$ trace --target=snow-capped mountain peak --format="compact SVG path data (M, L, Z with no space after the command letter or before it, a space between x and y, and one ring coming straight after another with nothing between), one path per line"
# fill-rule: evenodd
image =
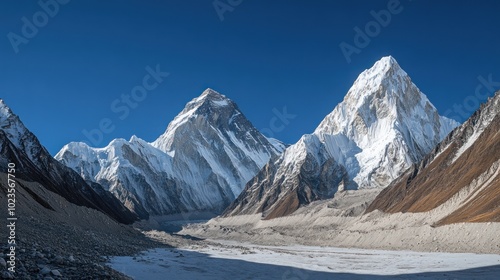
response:
M193 123L193 121L199 117L202 117L212 125L217 126L221 124L217 123L221 113L231 114L228 119L230 123L236 116L241 115L241 113L234 102L225 96L212 89L208 88L198 97L193 99L187 103L185 107L174 119L168 126L164 134L151 144L156 147L164 151L173 155L171 146L174 140L178 128L189 122Z
M227 106L234 107L235 105L230 99L223 95L212 89L208 88L202 93L199 97L195 98L186 105L185 109L191 110L198 109L203 106L208 106L214 108L222 107Z
M0 121L2 121L6 118L11 114L10 108L7 106L3 100L3 99L0 98Z
M393 57L387 56L379 60L371 67L360 74L342 101L323 120L313 133L286 149L279 160L263 169L256 178L247 185L245 190L235 203L227 209L226 214L253 213L260 211L269 217L279 216L315 199L323 199L329 197L338 190L365 188L383 188L414 163L418 162L440 142L458 123L439 115L436 109L414 83ZM276 196L286 198L288 202L277 200Z
M209 106L214 108L227 106L234 107L235 105L233 101L222 94L210 88L205 89L201 95L188 102L184 109L190 109L199 108L203 106Z
M22 123L19 119L6 104L3 100L4 99L0 99L0 124L2 129L11 134L11 136L18 136L18 137L14 137L15 139L13 140L18 140L19 136L20 136L25 133L26 129Z
M374 84L379 84L381 79L385 78L387 76L407 76L407 73L403 70L395 59L391 56L386 56L377 61L371 68L367 69L360 74L354 83L355 84L368 84L368 81L373 81Z
M37 156L42 150L46 152L45 148L41 146L37 139L24 125L18 116L12 112L12 111L1 98L0 100L0 128L6 135L12 143L18 149L23 150L30 159L31 160L36 162L38 161Z
M195 100L199 101L200 100L221 101L220 100L230 101L231 100L224 95L210 88L205 89L200 96L194 99Z
M343 122L340 126L330 122L330 118L327 116L314 132L318 134L325 133L330 134L339 133L341 128L346 129L348 128L347 124L355 121L361 117L363 122L369 122L389 116L396 117L401 103L415 103L415 101L409 102L403 99L416 99L424 103L428 102L427 98L414 86L406 72L402 69L393 57L389 56L383 58L375 63L372 67L362 72L355 81L349 90L344 99L334 110L330 115L340 116ZM414 87L413 91L408 91L408 87Z
M361 151L355 157L357 162L363 162L364 166L354 172L350 170L351 175L356 174L354 180L359 187L384 186L405 168L418 161L426 154L432 150L458 123L439 115L436 109L412 81L408 75L399 65L394 58L389 56L379 60L370 68L361 73L342 102L323 120L314 133L320 137L328 146L328 135L342 134L354 142ZM387 162L389 169L380 169L381 162ZM391 153L399 160L391 160L386 156ZM381 177L373 181L366 178Z
M99 182L110 190L128 207L144 218L149 214L158 215L176 213L183 211L208 210L220 211L226 206L240 193L244 186L270 159L278 156L284 145L277 141L271 142L256 129L245 117L234 102L225 96L211 89L207 89L198 97L190 101L168 126L165 132L150 144L134 135L129 141L116 139L103 149L88 148L74 144L70 144L62 149L56 158L75 170L88 180ZM88 158L85 162L80 158Z
M137 218L129 211L114 197L110 193L105 193L101 186L94 184L93 188L86 183L80 176L60 163L56 161L40 143L36 136L26 128L18 116L0 99L0 170L5 173L8 163L12 162L16 164L16 177L27 179L27 180L42 183L43 187L62 196L72 203L89 207L100 210L121 222L131 223Z

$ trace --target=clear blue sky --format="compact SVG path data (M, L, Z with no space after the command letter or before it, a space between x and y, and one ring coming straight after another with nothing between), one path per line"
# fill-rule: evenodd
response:
M92 1L72 0L60 7L53 17L44 18L42 7L35 1L8 0L0 2L0 35L0 95L53 154L69 141L87 141L81 130L97 129L102 118L108 118L115 129L97 144L104 147L110 140L118 137L128 139L134 134L151 142L164 131L169 123L188 101L210 87L233 99L248 118L259 129L270 128L270 122L275 116L273 107L281 111L286 105L287 113L297 115L279 131L274 131L273 136L289 143L295 143L302 134L310 133L343 97L359 73L383 56L393 55L417 85L442 113L466 102L471 104L466 112L470 116L476 87L480 84L477 76L491 77L497 89L500 81L500 1L402 1L388 23L372 31L371 41L360 49L360 53L351 55L349 64L339 46L343 41L354 46L355 26L363 30L374 18L370 11L387 10L389 1L286 1L244 0L238 5L223 13L222 21L213 5L214 0L138 1ZM147 74L146 66L157 67L171 74L159 85L123 119L125 112L115 113L110 107L113 102L139 85ZM17 42L17 55L11 43L12 33L23 37L23 17L33 24L33 15L40 27L34 35L25 30L30 38ZM466 118L452 113L461 122ZM238 4L237 0L218 2Z

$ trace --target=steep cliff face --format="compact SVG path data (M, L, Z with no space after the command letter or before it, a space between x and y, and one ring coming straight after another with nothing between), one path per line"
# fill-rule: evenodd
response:
M334 151L330 153L344 161L350 176L358 188L368 188L385 187L413 163L419 161L439 143L458 123L439 115L436 109L422 92L415 85L407 74L392 57L384 57L371 68L365 71L358 77L342 102L323 120L314 133L323 139L327 146ZM351 147L337 141L329 141L330 135L343 135L353 142L358 150L350 152L354 155L346 155L344 151L352 151Z
M473 222L500 221L500 93L497 92L495 96L491 98L462 125L449 134L428 156L409 170L399 179L384 190L380 194L369 207L367 211L378 209L387 212L426 212L439 206L462 192L468 195L461 197L456 209L447 209L451 214L440 221L438 225L459 222Z
M105 148L92 148L83 143L69 143L56 155L56 159L78 172L88 181L102 184L130 209L146 219L149 214L158 215L200 210L211 211L221 211L234 200L246 184L265 164L269 159L277 157L282 150L280 142L276 141L272 143L257 130L246 118L235 103L220 93L208 89L198 97L189 102L184 109L169 125L165 133L152 143L148 143L134 136L128 141L121 139L114 140Z
M77 173L55 160L41 144L34 134L29 131L20 120L2 100L0 100L0 155L0 172L7 173L8 163L14 163L16 167L16 176L25 180L37 182L41 184L47 189L63 197L72 203L100 210L121 223L131 223L137 219L137 216L133 214L120 203L116 198L96 184L92 187L83 180Z
M305 135L295 144L287 148L279 159L268 163L254 179L248 183L244 191L231 206L226 209L224 215L263 213L263 217L270 218L286 215L294 211L301 205L307 204L314 200L331 198L337 190L372 188L384 188L414 163L420 160L459 123L441 116L427 98L413 83L407 73L403 71L394 58L385 56L371 68L361 73L341 103L325 118L311 135Z
M294 212L299 206L304 205L316 200L331 197L335 194L336 188L330 187L348 184L348 175L344 167L332 158L323 156L327 154L325 148L315 135L305 135L297 143L286 149L283 155L276 161L271 161L248 183L246 188L243 192L225 211L224 216L243 214L263 213L264 218L270 219L287 215Z

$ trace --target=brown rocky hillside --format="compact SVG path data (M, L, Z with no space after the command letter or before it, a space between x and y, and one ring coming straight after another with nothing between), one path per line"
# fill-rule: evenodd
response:
M439 206L466 188L470 191L468 196L464 198L457 209L450 209L451 214L439 221L437 225L462 222L500 222L500 169L499 165L500 157L500 93L498 93L477 111L461 126L457 128L429 155L421 162L408 170L402 176L381 192L368 208L367 213L376 209L391 213L402 212L426 212Z

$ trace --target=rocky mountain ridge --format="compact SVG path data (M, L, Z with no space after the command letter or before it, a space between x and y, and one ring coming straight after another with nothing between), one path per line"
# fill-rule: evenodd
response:
M166 132L151 144L135 136L128 141L121 139L115 139L105 148L92 148L84 143L71 143L62 148L55 158L76 171L89 182L96 182L103 185L130 209L145 219L150 215L160 215L196 211L221 211L234 200L246 184L265 164L269 159L277 157L282 149L277 141L272 143L257 130L246 118L234 102L225 96L211 89L207 89L198 97L189 102L168 126Z
M260 213L266 218L280 217L291 213L301 206L316 200L331 198L336 192L349 189L384 188L414 163L420 160L459 123L441 116L427 98L415 85L393 57L388 56L381 59L369 69L360 74L341 103L322 121L313 134L305 135L295 144L287 148L278 160L269 162L254 179L248 183L240 196L225 211L224 216Z
M461 222L483 222L500 221L500 109L500 92L498 92L483 105L463 124L454 130L426 157L403 174L400 179L394 182L387 188L381 192L366 211L370 212L377 209L388 213L405 212L427 212L450 201L456 201L449 210L450 214L437 223L438 225Z
M41 144L34 134L29 131L24 125L18 116L14 114L4 101L0 99L0 155L0 172L7 173L9 163L15 164L15 173L16 177L29 181L41 183L50 191L62 196L70 202L80 206L84 206L102 211L117 221L124 223L133 223L137 218L114 197L107 192L98 184L94 184L91 186L80 177L77 173L55 160Z

